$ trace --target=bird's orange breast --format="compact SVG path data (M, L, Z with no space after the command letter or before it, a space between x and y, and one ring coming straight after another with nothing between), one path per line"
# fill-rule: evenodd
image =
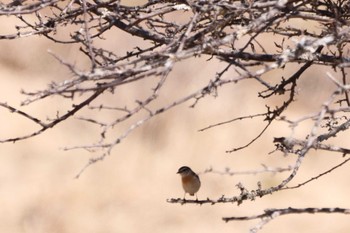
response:
M182 177L182 182L186 184L193 182L194 182L194 178L191 176L186 176Z
M200 187L200 182L198 178L195 176L190 175L186 176L183 176L182 179L182 185L185 191L186 192L193 196L199 189Z

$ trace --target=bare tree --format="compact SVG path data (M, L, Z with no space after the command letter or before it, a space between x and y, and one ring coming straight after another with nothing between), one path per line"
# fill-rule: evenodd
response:
M252 1L216 0L152 0L140 6L126 6L115 0L76 0L64 1L52 0L38 1L16 0L7 4L0 2L0 15L3 21L9 16L18 20L13 33L0 35L1 40L10 40L33 36L41 36L56 43L80 45L80 52L85 54L90 63L90 68L81 68L52 53L57 60L69 69L74 77L68 77L62 82L51 82L46 89L35 91L25 90L21 93L27 96L21 105L26 105L55 96L60 96L65 102L71 102L79 96L85 98L75 105L64 114L59 114L53 119L40 119L2 101L0 106L31 121L40 127L37 131L11 138L0 139L2 143L24 140L39 135L65 121L84 109L95 111L108 111L113 110L121 114L112 121L104 122L92 117L85 117L80 119L100 127L100 140L89 144L65 149L86 149L99 155L90 160L81 172L90 165L105 158L115 147L133 131L154 117L187 102L193 109L205 97L218 94L223 86L232 85L248 80L256 82L262 88L256 95L265 100L277 97L281 100L279 104L266 106L266 111L213 124L199 131L205 131L211 128L255 118L259 119L266 124L248 144L226 151L230 153L247 148L264 135L267 129L277 121L287 123L291 129L290 135L276 135L270 141L277 147L273 153L292 154L297 155L294 166L286 168L272 168L265 166L261 172L274 172L289 171L289 176L277 185L264 189L259 184L256 190L247 190L242 184L238 184L240 195L232 197L223 197L218 199L186 200L179 198L168 199L169 203L192 204L240 203L287 189L297 188L328 174L350 160L344 158L343 162L296 186L287 186L297 174L305 156L312 150L326 150L344 156L350 152L347 148L329 142L332 137L342 138L350 125L349 115L350 107L348 76L349 56L348 45L350 37L350 1L340 0L307 1L291 0ZM196 59L219 60L225 64L225 68L217 72L210 82L190 94L174 100L169 104L155 109L151 103L163 98L160 92L175 64L191 58ZM315 66L321 66L329 70L319 79L329 79L335 89L324 101L317 111L309 115L304 115L297 119L291 119L286 111L297 99L298 85L303 77L305 71ZM122 86L143 80L153 84L152 93L143 99L135 101L134 105L122 106L93 105L97 98L107 94L112 94ZM120 30L146 41L123 55L111 50L96 46L95 41L102 40L109 30ZM250 231L255 232L272 219L281 215L303 213L349 213L350 209L338 208L270 209L256 216L228 217L223 221L262 219L261 223ZM134 116L141 116L117 137L108 136L111 130ZM281 76L277 81L269 79L269 72L276 70L282 71L291 64L298 67L293 74ZM304 122L311 122L313 126L303 137L296 138L294 132ZM210 169L205 172L216 172L232 176L231 170L221 172ZM66 36L58 36L57 32L64 29ZM185 13L181 19L173 16L179 13ZM228 71L234 71L236 76L228 75ZM272 42L266 43L266 38L273 38ZM311 30L309 24L317 25Z

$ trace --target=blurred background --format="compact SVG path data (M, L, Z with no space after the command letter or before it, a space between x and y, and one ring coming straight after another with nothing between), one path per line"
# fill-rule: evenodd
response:
M267 154L274 150L273 137L290 136L291 130L285 123L277 122L249 148L233 153L225 153L226 150L245 145L262 130L265 125L259 118L239 121L202 132L197 131L209 125L242 116L265 112L265 104L275 106L284 99L264 100L257 98L257 92L263 89L252 80L225 86L218 90L218 96L207 97L199 102L195 108L188 107L194 102L186 103L154 118L131 134L102 161L91 166L78 179L74 178L94 154L81 150L63 151L63 147L92 144L99 138L99 128L76 119L87 114L105 121L115 119L115 112L98 112L84 111L37 137L14 143L0 144L0 232L11 232L41 233L48 232L66 233L81 232L90 233L135 232L247 232L260 221L223 222L221 217L253 215L262 213L265 208L349 207L348 169L350 165L345 165L332 173L297 189L278 192L252 202L248 201L239 206L235 204L199 205L188 204L184 205L167 203L167 199L184 197L177 169L186 164L199 174L203 184L198 194L199 199L238 195L239 191L235 185L240 182L249 190L257 188L257 182L261 181L263 189L278 184L290 174L288 173L225 176L212 173L202 173L207 168L223 171L228 168L235 172L261 170L263 164L270 167L293 167L296 157L291 156L285 157L280 153ZM78 52L78 46L55 44L41 37L29 37L10 41L0 40L0 74L1 78L0 100L42 119L53 118L57 112L63 113L73 104L61 98L52 98L21 107L20 103L27 98L20 90L33 91L43 89L52 81L58 82L73 77L71 73L48 53L49 50L80 67L88 67L88 60ZM204 58L186 60L176 65L161 93L154 107L165 105L206 85L225 65L217 61L208 61ZM283 216L266 225L261 232L348 232L350 228L349 216L334 214ZM297 100L286 113L293 120L317 110L335 88L325 76L325 68L315 66L304 74L300 84ZM295 185L323 172L344 160L339 154L313 150L305 159L297 176L290 184ZM121 107L151 93L152 84L141 83L123 87L114 95L107 95L97 100L95 104L104 103ZM38 128L30 122L4 109L0 109L1 139L28 134ZM96 46L106 46L120 54L145 42L121 32L108 32L115 40L96 41ZM271 80L292 74L300 65L294 64L280 72L276 71L269 73ZM17 22L9 18L9 22L0 22L1 33L10 33ZM296 130L294 137L303 136L311 130L311 124L304 124ZM120 126L111 137L119 136L128 124ZM348 147L348 140L333 139L338 145ZM348 138L345 131L342 138Z

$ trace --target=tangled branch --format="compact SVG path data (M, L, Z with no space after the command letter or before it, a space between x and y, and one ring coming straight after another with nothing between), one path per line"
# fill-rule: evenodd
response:
M16 0L9 3L0 3L0 17L16 20L16 25L11 32L0 34L0 40L15 40L23 37L40 36L54 43L79 45L79 50L89 61L89 66L77 65L66 61L57 53L49 52L72 73L62 82L51 82L48 87L37 91L23 90L24 99L20 105L27 106L56 96L67 103L86 98L68 108L65 114L44 120L27 112L11 103L0 102L1 108L32 122L40 128L28 134L0 139L0 143L15 142L37 136L73 117L99 128L99 139L87 145L65 147L65 150L84 149L96 154L83 168L77 177L89 166L104 159L118 145L134 131L155 117L180 105L187 104L194 109L205 97L218 95L224 86L232 86L250 80L259 86L258 98L267 103L265 112L254 113L211 124L198 130L202 132L253 118L263 120L264 126L245 144L228 149L229 153L245 149L263 137L271 126L277 121L287 124L291 130L290 135L274 135L275 152L285 155L293 154L297 155L293 166L275 172L288 172L288 176L275 186L264 189L259 184L257 189L249 191L241 184L237 184L241 194L235 197L222 197L218 199L195 200L169 199L170 203L182 203L211 204L233 202L240 203L293 187L289 184L296 176L310 150L323 150L344 155L349 154L350 149L329 140L336 137L342 139L350 126L349 114L350 108L348 76L347 70L350 65L348 46L350 39L350 1L275 0L259 1L213 0L181 0L175 1L153 0L138 6L125 6L118 0L72 0L68 1L48 0ZM176 64L190 60L220 61L226 67L214 75L209 82L164 104L161 100L168 95L162 90ZM331 80L334 90L314 113L293 120L287 112L297 100L301 80L305 79L307 70L322 66L329 71L317 78ZM105 95L114 95L122 87L138 83L143 80L153 85L146 96L129 104L120 103L112 105L97 102ZM116 41L108 32L122 32L143 41L125 54L112 48L96 46L101 41ZM83 115L77 116L85 109L98 112L111 111L117 113L115 118L109 121ZM299 210L291 209L268 211L255 218L269 218L276 213L280 215L305 211L323 212L331 209L317 209ZM273 71L284 72L292 63L297 68L291 75L282 75L276 79L269 78ZM304 121L313 125L299 138L295 138L295 131ZM299 187L344 165L346 161L298 186ZM110 133L124 123L128 126L117 135ZM309 29L308 24L316 25L317 30ZM261 172L271 172L265 166ZM272 101L278 96L279 104ZM237 174L227 170L225 174ZM335 75L330 74L331 69Z

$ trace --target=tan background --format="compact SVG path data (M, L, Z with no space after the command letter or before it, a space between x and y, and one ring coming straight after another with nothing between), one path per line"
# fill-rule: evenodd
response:
M190 102L155 118L134 132L112 151L111 156L87 169L79 179L73 179L92 155L84 150L62 151L63 147L91 143L98 139L99 129L73 118L37 137L24 141L0 145L0 232L54 232L65 233L82 232L86 233L107 232L248 232L258 221L224 223L220 217L260 214L265 208L308 207L349 207L348 164L328 175L296 190L284 191L250 202L245 202L238 208L236 204L198 205L168 204L165 199L182 197L183 193L176 170L183 165L190 166L199 173L210 167L223 171L228 166L234 171L260 170L262 165L285 167L294 163L295 157L284 157L278 153L268 155L274 148L272 141L273 136L288 136L291 130L283 123L277 123L267 131L265 135L249 148L232 154L226 154L225 150L244 145L261 130L264 125L258 119L238 122L203 132L197 130L207 125L245 115L263 112L267 103L274 107L281 99L265 102L257 97L256 92L262 89L253 81L246 81L233 85L220 88L218 97L208 97L200 102L195 109L189 108ZM73 75L46 51L50 50L81 67L87 66L86 59L79 54L75 46L64 46L51 43L40 37L33 37L12 41L0 41L0 74L1 78L0 101L16 106L27 97L20 95L20 90L34 91L44 88L52 81L61 81ZM181 97L205 85L224 64L217 62L208 62L199 59L186 61L176 66L161 94L160 100L154 105L160 106L171 102L174 97ZM261 232L349 232L350 224L347 215L297 215L280 217L268 224ZM199 198L217 198L224 194L230 196L240 194L235 186L239 181L249 189L255 189L259 180L265 188L279 183L288 173L277 174L224 176L213 174L201 174L202 187L198 194ZM316 110L334 88L320 67L315 67L304 74L299 90L298 101L287 111L292 120ZM343 160L338 154L312 151L306 158L298 175L291 184L297 184L330 168ZM1 138L26 134L38 128L31 123L0 108ZM137 85L122 88L115 96L109 95L99 99L98 103L122 106L150 93L151 86ZM57 110L63 112L72 105L61 98L50 98L20 109L43 119L55 116ZM116 39L96 43L113 49L120 54L141 42L122 33L109 33ZM92 115L102 120L114 119L114 112ZM11 32L11 22L0 23L1 33ZM305 124L296 132L297 136L309 131L311 124ZM299 65L293 65L284 70L285 77L292 73ZM340 139L336 143L349 148L348 142ZM269 78L273 79L282 76L277 72L272 72ZM122 134L123 125L113 136ZM348 133L342 133L345 139Z

